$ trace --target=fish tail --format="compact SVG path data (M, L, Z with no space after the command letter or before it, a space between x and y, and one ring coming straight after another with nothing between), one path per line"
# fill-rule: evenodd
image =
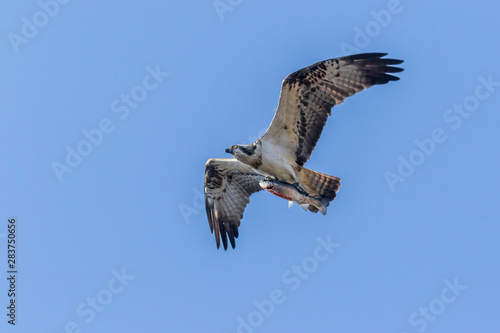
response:
M317 207L320 212L324 215L326 215L327 211L327 207L329 204L329 203L328 199L324 198L321 198L318 203L319 203L318 207Z
M329 206L329 200L326 198L318 198L316 199L311 199L312 202L311 203L308 208L311 212L316 213L319 211L324 215L326 215L327 211L327 207Z

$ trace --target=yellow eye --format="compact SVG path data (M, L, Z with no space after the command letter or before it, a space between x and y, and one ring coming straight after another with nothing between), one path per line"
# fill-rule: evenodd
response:
M231 148L234 149L235 149L239 146L235 145Z

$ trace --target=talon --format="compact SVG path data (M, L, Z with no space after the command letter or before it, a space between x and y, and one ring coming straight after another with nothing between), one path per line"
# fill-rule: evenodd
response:
M299 182L296 182L292 184L298 191L304 193L304 194L308 194L306 190L305 192L305 189L301 186Z

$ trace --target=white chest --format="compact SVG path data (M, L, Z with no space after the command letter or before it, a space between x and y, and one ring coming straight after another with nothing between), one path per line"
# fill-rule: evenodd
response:
M289 182L296 181L295 173L291 165L287 152L283 150L280 146L270 145L262 145L262 164L258 170L262 172L269 176L275 176L282 180Z

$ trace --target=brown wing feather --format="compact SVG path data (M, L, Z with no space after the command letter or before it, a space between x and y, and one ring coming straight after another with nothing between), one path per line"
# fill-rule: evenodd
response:
M310 156L330 115L332 107L342 103L344 99L374 85L386 83L400 79L387 73L395 73L400 72L404 69L390 66L402 63L402 60L388 59L381 59L386 53L365 53L322 61L293 73L286 77L283 82L277 111L269 128L260 140L284 147L289 153L290 161L295 161L299 166L303 166Z
M206 162L204 183L205 193L205 206L211 232L215 234L217 248L219 248L221 238L225 251L228 246L228 237L232 247L235 248L235 238L239 236L238 229L246 206L249 202L252 194L261 190L258 182L265 178L249 167L234 159L211 159Z

